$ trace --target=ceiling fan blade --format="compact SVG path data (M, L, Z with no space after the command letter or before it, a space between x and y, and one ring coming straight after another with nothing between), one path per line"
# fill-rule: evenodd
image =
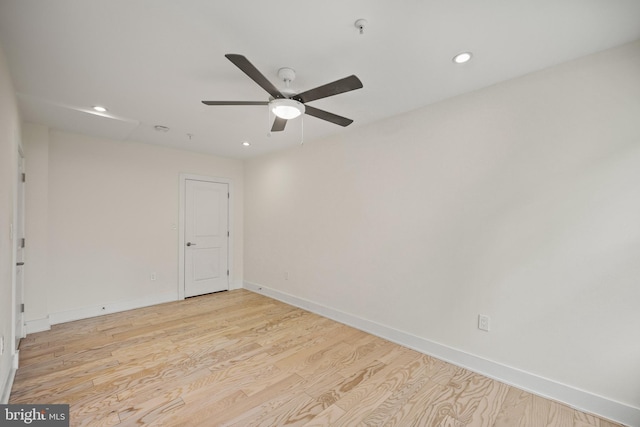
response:
M224 56L228 59L274 98L285 98L275 86L244 56L237 54L227 54Z
M358 89L363 87L362 82L354 75L335 81L301 93L291 98L304 103L323 98Z
M287 119L283 119L279 117L276 116L276 117L272 126L271 130L272 132L283 131L285 128L287 121Z
M322 110L312 107L308 105L305 105L305 113L314 117L328 121L341 126L345 127L353 123L353 120Z
M270 103L266 101L202 101L202 103L206 105L217 106L224 106L245 105L267 105Z

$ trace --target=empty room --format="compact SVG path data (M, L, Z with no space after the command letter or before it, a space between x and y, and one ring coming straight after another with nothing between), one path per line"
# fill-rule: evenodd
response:
M640 2L633 0L410 1L290 2L183 0L0 0L0 425L121 426L465 426L640 427Z

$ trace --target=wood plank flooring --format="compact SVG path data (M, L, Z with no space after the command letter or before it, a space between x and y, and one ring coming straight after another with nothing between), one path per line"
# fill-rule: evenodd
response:
M21 343L20 362L9 403L70 403L71 426L360 426L519 427L528 426L579 427L612 427L618 425L522 391L322 317L245 290L236 290L54 326L50 331L30 335Z

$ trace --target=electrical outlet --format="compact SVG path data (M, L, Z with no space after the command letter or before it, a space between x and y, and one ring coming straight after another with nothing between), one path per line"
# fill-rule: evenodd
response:
M289 280L289 272L287 271L285 271L284 276L285 280Z
M156 281L157 277L157 276L155 272L154 272L150 274L150 280L152 281Z
M478 317L478 329L489 332L490 328L490 317L486 315L481 315L481 313Z

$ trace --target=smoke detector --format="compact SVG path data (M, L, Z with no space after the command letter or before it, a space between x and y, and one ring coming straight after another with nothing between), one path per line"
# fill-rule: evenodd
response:
M364 34L364 30L368 22L366 19L359 19L355 21L354 26L358 29L360 34Z

